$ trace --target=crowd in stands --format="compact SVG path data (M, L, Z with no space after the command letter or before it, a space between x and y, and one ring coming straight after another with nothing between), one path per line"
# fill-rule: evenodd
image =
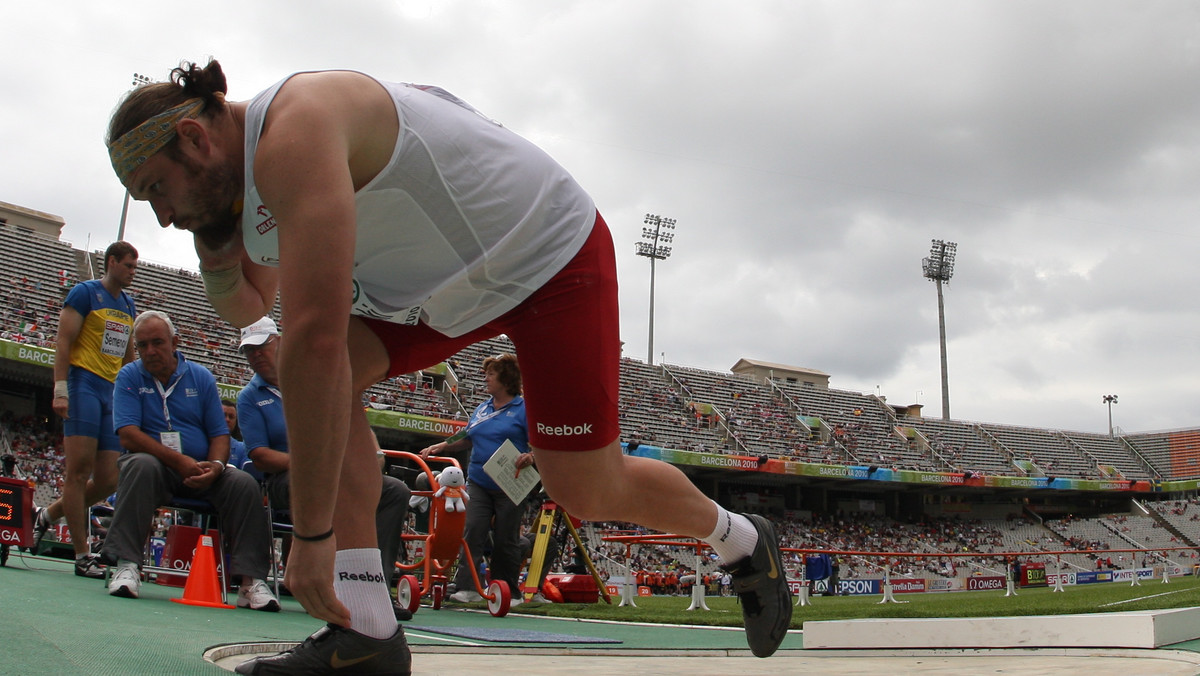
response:
M621 360L620 415L623 441L678 450L830 464L854 464L934 471L981 471L1018 476L1076 476L1090 478L1190 478L1172 470L1177 439L1166 433L1124 438L936 420L903 418L878 396L774 381L761 382L745 376L672 365L650 365L629 357ZM1118 532L1098 538L1032 524L931 520L914 525L866 514L809 515L772 509L789 546L846 549L937 551L1039 548L1048 550L1085 544L1129 544ZM0 277L9 279L11 295L0 307L0 339L53 348L63 296L80 278L85 255L62 243L0 226L0 245L36 252L18 270L13 259L0 261ZM237 350L237 332L216 318L204 302L201 282L196 274L143 261L131 291L140 309L168 309L175 318L185 355L210 367L219 382L241 387L252 375ZM364 406L438 418L462 419L484 395L482 374L477 369L484 356L514 350L504 336L465 349L439 369L396 376L366 391ZM6 411L5 438L24 472L40 485L38 500L52 499L61 485L61 441L44 421L16 420ZM668 578L696 565L672 547L634 547L634 568ZM1200 520L1200 510L1193 501L1179 501L1159 514L1176 527ZM949 571L939 560L894 560L892 572L943 575ZM841 576L877 575L882 564L876 559L847 557ZM624 546L595 541L597 560L625 564ZM996 568L1003 562L986 558L962 565ZM1073 564L1082 569L1096 563L1082 558ZM618 525L596 532L621 532ZM1131 529L1127 538L1143 537Z
M1103 436L946 421L900 419L878 396L801 386L783 381L760 382L747 376L672 365L653 366L628 358L622 360L620 406L624 441L695 452L743 455L828 464L858 464L902 470L949 471L1009 475L1109 479L1188 478L1172 476L1171 454L1179 446L1166 439L1125 440L1124 444ZM176 321L184 354L207 365L220 382L240 387L251 375L236 349L237 334L206 307L200 282L196 274L143 261L131 292L142 309L167 309ZM0 275L8 275L13 292L0 317L0 338L52 348L62 296L80 277L64 260L73 255L69 246L36 238L25 247L47 246L43 267L20 270L0 265ZM363 403L371 408L460 420L468 409L459 400L482 382L473 373L480 354L512 347L504 337L484 343L479 354L467 349L448 362L446 372L405 374L369 389ZM5 227L3 236L22 236Z
M63 451L61 434L55 433L49 424L32 416L16 417L12 411L6 410L0 413L0 444L3 453L11 453L17 461L17 466L22 476L35 482L37 486L36 500L48 502L58 497L63 483L62 464L65 458Z
M1146 549L1134 555L1123 553L1062 555L1036 554L1041 551L1124 549L1135 547L1130 543L1083 539L1057 533L1052 526L1039 526L1025 518L987 519L927 518L911 523L868 513L802 514L790 512L772 515L785 548L850 552L837 555L841 579L881 578L885 572L896 578L942 579L975 575L1003 575L1010 560L1006 553L1023 552L1022 562L1044 563L1047 570L1082 571L1104 568L1153 567L1166 561L1184 568L1198 562L1196 550L1170 551ZM627 570L663 593L689 593L672 582L699 570L702 580L715 592L721 575L716 562L708 553L697 560L693 550L686 547L658 544L632 545L626 554L626 544L603 541L605 537L646 533L626 524L585 524L596 532L588 541L589 550L604 576L625 576ZM784 552L784 563L790 577L799 578L805 557L797 552ZM1132 520L1129 516L1086 519L1090 524L1121 518ZM940 557L935 555L974 552L979 556ZM1141 517L1149 529L1152 519Z
M10 281L10 296L0 316L0 339L43 347L53 348L58 316L61 306L61 294L56 302L53 296L44 300L36 297L32 292L41 290L41 282L30 282L27 277L13 277Z
M769 488L755 490L752 499L737 495L727 496L742 509L766 512L775 522L785 548L865 552L839 556L842 579L881 577L885 566L896 577L946 578L970 574L1000 574L1004 569L1005 557L989 555L996 552L1084 549L1133 549L1137 540L1118 539L1118 534L1157 529L1174 539L1153 516L1111 515L1087 519L1072 516L1046 521L1043 528L1026 518L988 519L926 518L913 523L865 512L820 514L782 510L782 498ZM627 569L661 593L690 593L680 580L697 572L697 559L693 550L667 545L627 545L602 540L611 535L650 534L627 523L586 524L583 528L589 555L605 576L623 576ZM18 419L9 411L0 414L0 434L17 460L20 472L41 486L37 500L54 499L61 484L62 442L47 422L28 417ZM1154 566L1163 559L1153 548L1131 560L1127 554L1096 555L1082 554L1063 558L1064 569L1088 570L1098 567ZM1192 526L1200 519L1200 498L1147 503L1162 519ZM700 575L712 593L719 593L721 574L710 551L699 558ZM954 553L968 551L982 553L978 558L886 557L865 553L900 552ZM1195 551L1171 551L1164 558L1180 565L1198 562ZM799 553L786 552L785 565L793 577L798 575L803 559ZM532 532L539 502L532 502L526 520L526 532ZM555 570L571 565L571 548L565 548ZM1163 547L1196 544L1175 539L1158 543ZM1052 566L1054 557L1040 559Z

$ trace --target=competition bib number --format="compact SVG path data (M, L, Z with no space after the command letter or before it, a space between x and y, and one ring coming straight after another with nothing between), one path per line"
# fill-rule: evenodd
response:
M126 354L130 335L130 327L126 324L111 320L106 320L101 347L101 352L106 355L116 357L122 357Z

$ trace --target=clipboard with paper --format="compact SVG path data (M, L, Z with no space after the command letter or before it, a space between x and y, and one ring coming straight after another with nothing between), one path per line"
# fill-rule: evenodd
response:
M506 440L483 466L485 472L505 493L515 504L520 504L528 495L540 480L540 475L534 467L530 466L521 469L518 476L516 464L517 458L521 453L510 440Z

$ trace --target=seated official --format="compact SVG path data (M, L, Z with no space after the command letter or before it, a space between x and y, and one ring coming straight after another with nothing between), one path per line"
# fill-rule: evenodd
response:
M114 426L125 451L118 461L119 477L115 510L103 550L104 559L117 562L109 587L109 594L136 599L141 591L138 567L156 510L175 496L204 499L212 503L221 517L223 532L229 543L231 576L240 578L237 606L276 612L280 606L264 581L269 568L270 526L262 505L260 488L250 475L228 465L229 436L214 376L203 366L186 360L177 349L178 337L167 314L151 311L140 314L133 325L133 341L140 358L120 369L114 391Z
M230 449L228 465L244 470L248 461L247 451L240 430L237 413L237 401L230 399L222 399L221 404L225 420L230 433Z
M265 477L265 485L273 507L285 510L290 509L290 495L288 477L290 465L284 406L278 384L277 355L282 338L274 321L267 316L242 330L240 348L255 375L239 394L237 408L238 419L249 458ZM376 515L376 532L383 570L389 583L397 560L411 492L407 485L393 477L384 474ZM410 619L411 613L393 604L393 611L397 619Z

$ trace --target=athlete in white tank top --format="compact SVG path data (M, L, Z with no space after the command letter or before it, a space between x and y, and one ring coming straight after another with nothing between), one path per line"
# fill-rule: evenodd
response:
M422 321L448 336L458 336L479 327L515 307L559 271L579 251L595 222L595 207L590 197L561 166L538 148L439 88L379 82L391 95L400 124L398 138L388 165L367 185L356 193L357 229L352 314L406 324ZM253 161L267 110L285 79L252 99L247 110L245 150L245 193L242 223L244 246L251 260L269 266L278 266L278 235L273 217L263 205L254 184Z

